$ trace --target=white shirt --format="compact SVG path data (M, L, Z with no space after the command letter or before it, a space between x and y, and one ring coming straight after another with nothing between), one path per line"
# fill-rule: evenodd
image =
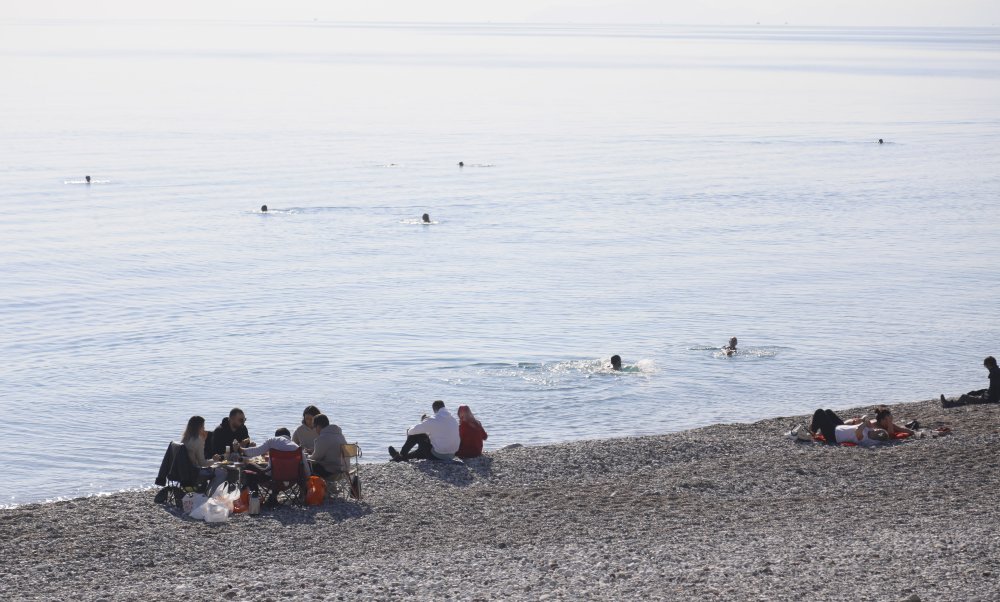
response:
M426 434L430 438L432 449L436 454L445 455L454 455L458 450L461 444L458 421L448 412L447 408L441 408L431 417L412 427L407 431L407 435Z
M883 442L870 438L871 429L867 426L862 427L862 439L858 440L857 435L859 425L840 425L835 428L836 443L841 443L848 442L857 444L859 446L867 447L877 445Z
M300 447L285 436L283 436L269 438L260 445L249 448L243 448L240 453L247 457L254 457L259 456L271 450L286 451L294 451Z

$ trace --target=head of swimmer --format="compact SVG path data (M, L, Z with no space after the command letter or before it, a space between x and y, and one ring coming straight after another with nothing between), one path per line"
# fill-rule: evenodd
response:
M728 344L728 348L734 350L738 347L737 346L738 341L736 336L730 338Z
M262 205L260 210L261 210L262 214L264 212L268 212L268 208L266 204L264 205Z
M428 213L424 213L422 216L422 219L423 223L430 223L430 218Z
M622 370L622 363L621 359L619 355L613 355L610 359L612 369L618 371Z

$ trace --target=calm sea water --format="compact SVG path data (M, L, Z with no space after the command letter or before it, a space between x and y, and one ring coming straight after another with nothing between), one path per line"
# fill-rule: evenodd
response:
M0 21L0 316L0 416L9 443L0 459L0 505L151 485L165 446L195 413L214 426L234 405L246 409L251 434L260 440L279 426L295 427L305 404L317 404L378 462L435 398L472 406L491 434L487 447L652 433L836 407L913 400L985 386L982 357L999 352L997 239L1000 163L1000 34L997 30L616 27L525 25L349 25L294 23ZM632 370L611 374L601 363L618 352ZM716 349L735 334L741 354L722 358Z

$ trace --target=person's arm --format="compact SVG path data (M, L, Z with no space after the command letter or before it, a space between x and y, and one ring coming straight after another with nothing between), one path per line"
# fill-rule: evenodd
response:
M429 435L433 426L434 420L433 418L429 418L414 426L407 430L407 435L427 434Z
M906 433L912 436L915 434L915 431L899 424L893 423L894 430L897 431Z
M317 437L314 442L314 449L308 456L309 461L320 462L326 457L328 449L328 444L326 439L321 437Z
M259 456L269 451L271 447L271 439L269 439L260 445L255 447L243 448L241 452L245 457L254 457Z

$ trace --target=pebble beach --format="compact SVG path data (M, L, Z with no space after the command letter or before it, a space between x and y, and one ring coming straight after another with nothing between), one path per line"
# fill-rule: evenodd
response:
M780 417L749 424L725 424L656 436L585 441L534 447L511 446L461 464L418 462L362 465L364 501L337 500L318 507L283 507L256 517L237 515L224 525L200 523L153 502L154 489L0 510L0 600L534 600L557 599L628 600L926 600L1000 601L1000 406L988 405L943 409L931 400L891 406L898 422L918 419L924 427L951 426L952 436L909 440L870 450L793 441L784 434L807 417ZM843 417L863 413L871 408L836 409Z

